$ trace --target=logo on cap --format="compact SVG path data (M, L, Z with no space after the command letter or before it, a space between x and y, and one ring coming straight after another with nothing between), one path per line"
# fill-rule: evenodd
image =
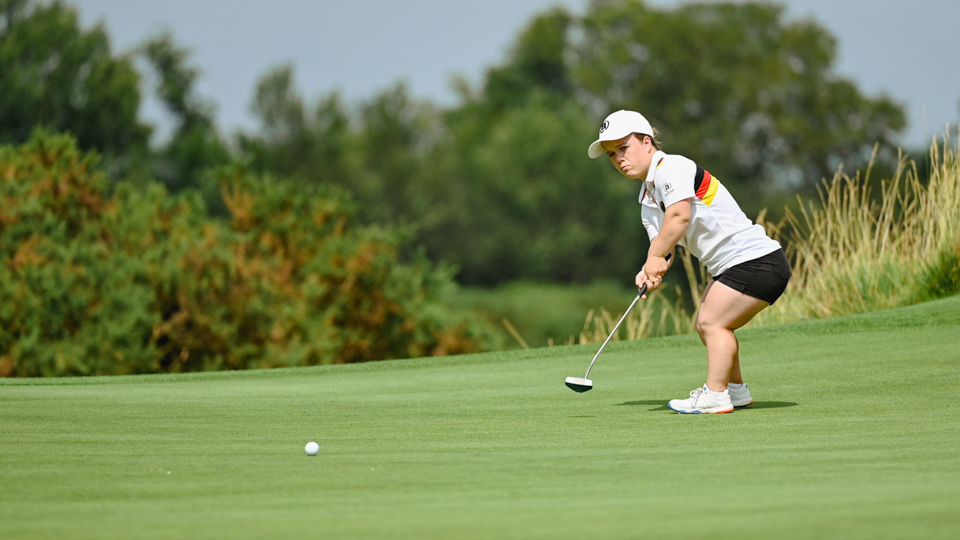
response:
M600 131L598 132L602 133L608 128L610 124L609 121L605 121L601 124Z

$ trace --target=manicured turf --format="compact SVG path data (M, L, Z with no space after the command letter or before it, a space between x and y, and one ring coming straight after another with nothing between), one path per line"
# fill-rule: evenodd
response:
M255 372L108 378L0 381L0 538L227 538L542 539L624 538L959 538L960 532L960 297L869 315L742 331L743 366L757 402L752 408L725 415L676 415L664 405L704 382L704 350L694 336L610 344L591 374L597 388L582 395L563 386L565 376L582 376L598 345L532 350L464 357ZM320 455L308 458L302 448L310 439L321 443Z

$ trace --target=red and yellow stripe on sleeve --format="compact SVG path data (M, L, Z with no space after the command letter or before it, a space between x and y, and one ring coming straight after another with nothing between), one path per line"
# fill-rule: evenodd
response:
M696 191L696 196L703 201L705 205L710 206L712 203L717 191L719 184L718 180L707 171L703 170L703 179Z

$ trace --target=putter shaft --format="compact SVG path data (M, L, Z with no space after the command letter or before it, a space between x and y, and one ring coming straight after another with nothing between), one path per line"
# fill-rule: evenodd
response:
M594 357L589 366L583 379L589 378L589 373L597 359L606 345L617 331L623 321L637 302L647 290L647 286L645 283L635 298L604 342Z
M640 289L636 297L624 313L602 345L592 360L586 371L584 378L585 380L589 380L589 374L596 361L609 341L618 330L620 326L634 306L648 290L648 286L645 282ZM665 261L669 261L672 257L672 253L668 253L665 257Z

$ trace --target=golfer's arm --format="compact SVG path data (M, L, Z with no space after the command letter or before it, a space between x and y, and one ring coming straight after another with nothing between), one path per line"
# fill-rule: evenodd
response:
M689 199L685 199L666 208L664 221L659 233L652 241L648 253L648 257L664 257L674 251L675 247L683 236L690 222L691 214L691 207Z

